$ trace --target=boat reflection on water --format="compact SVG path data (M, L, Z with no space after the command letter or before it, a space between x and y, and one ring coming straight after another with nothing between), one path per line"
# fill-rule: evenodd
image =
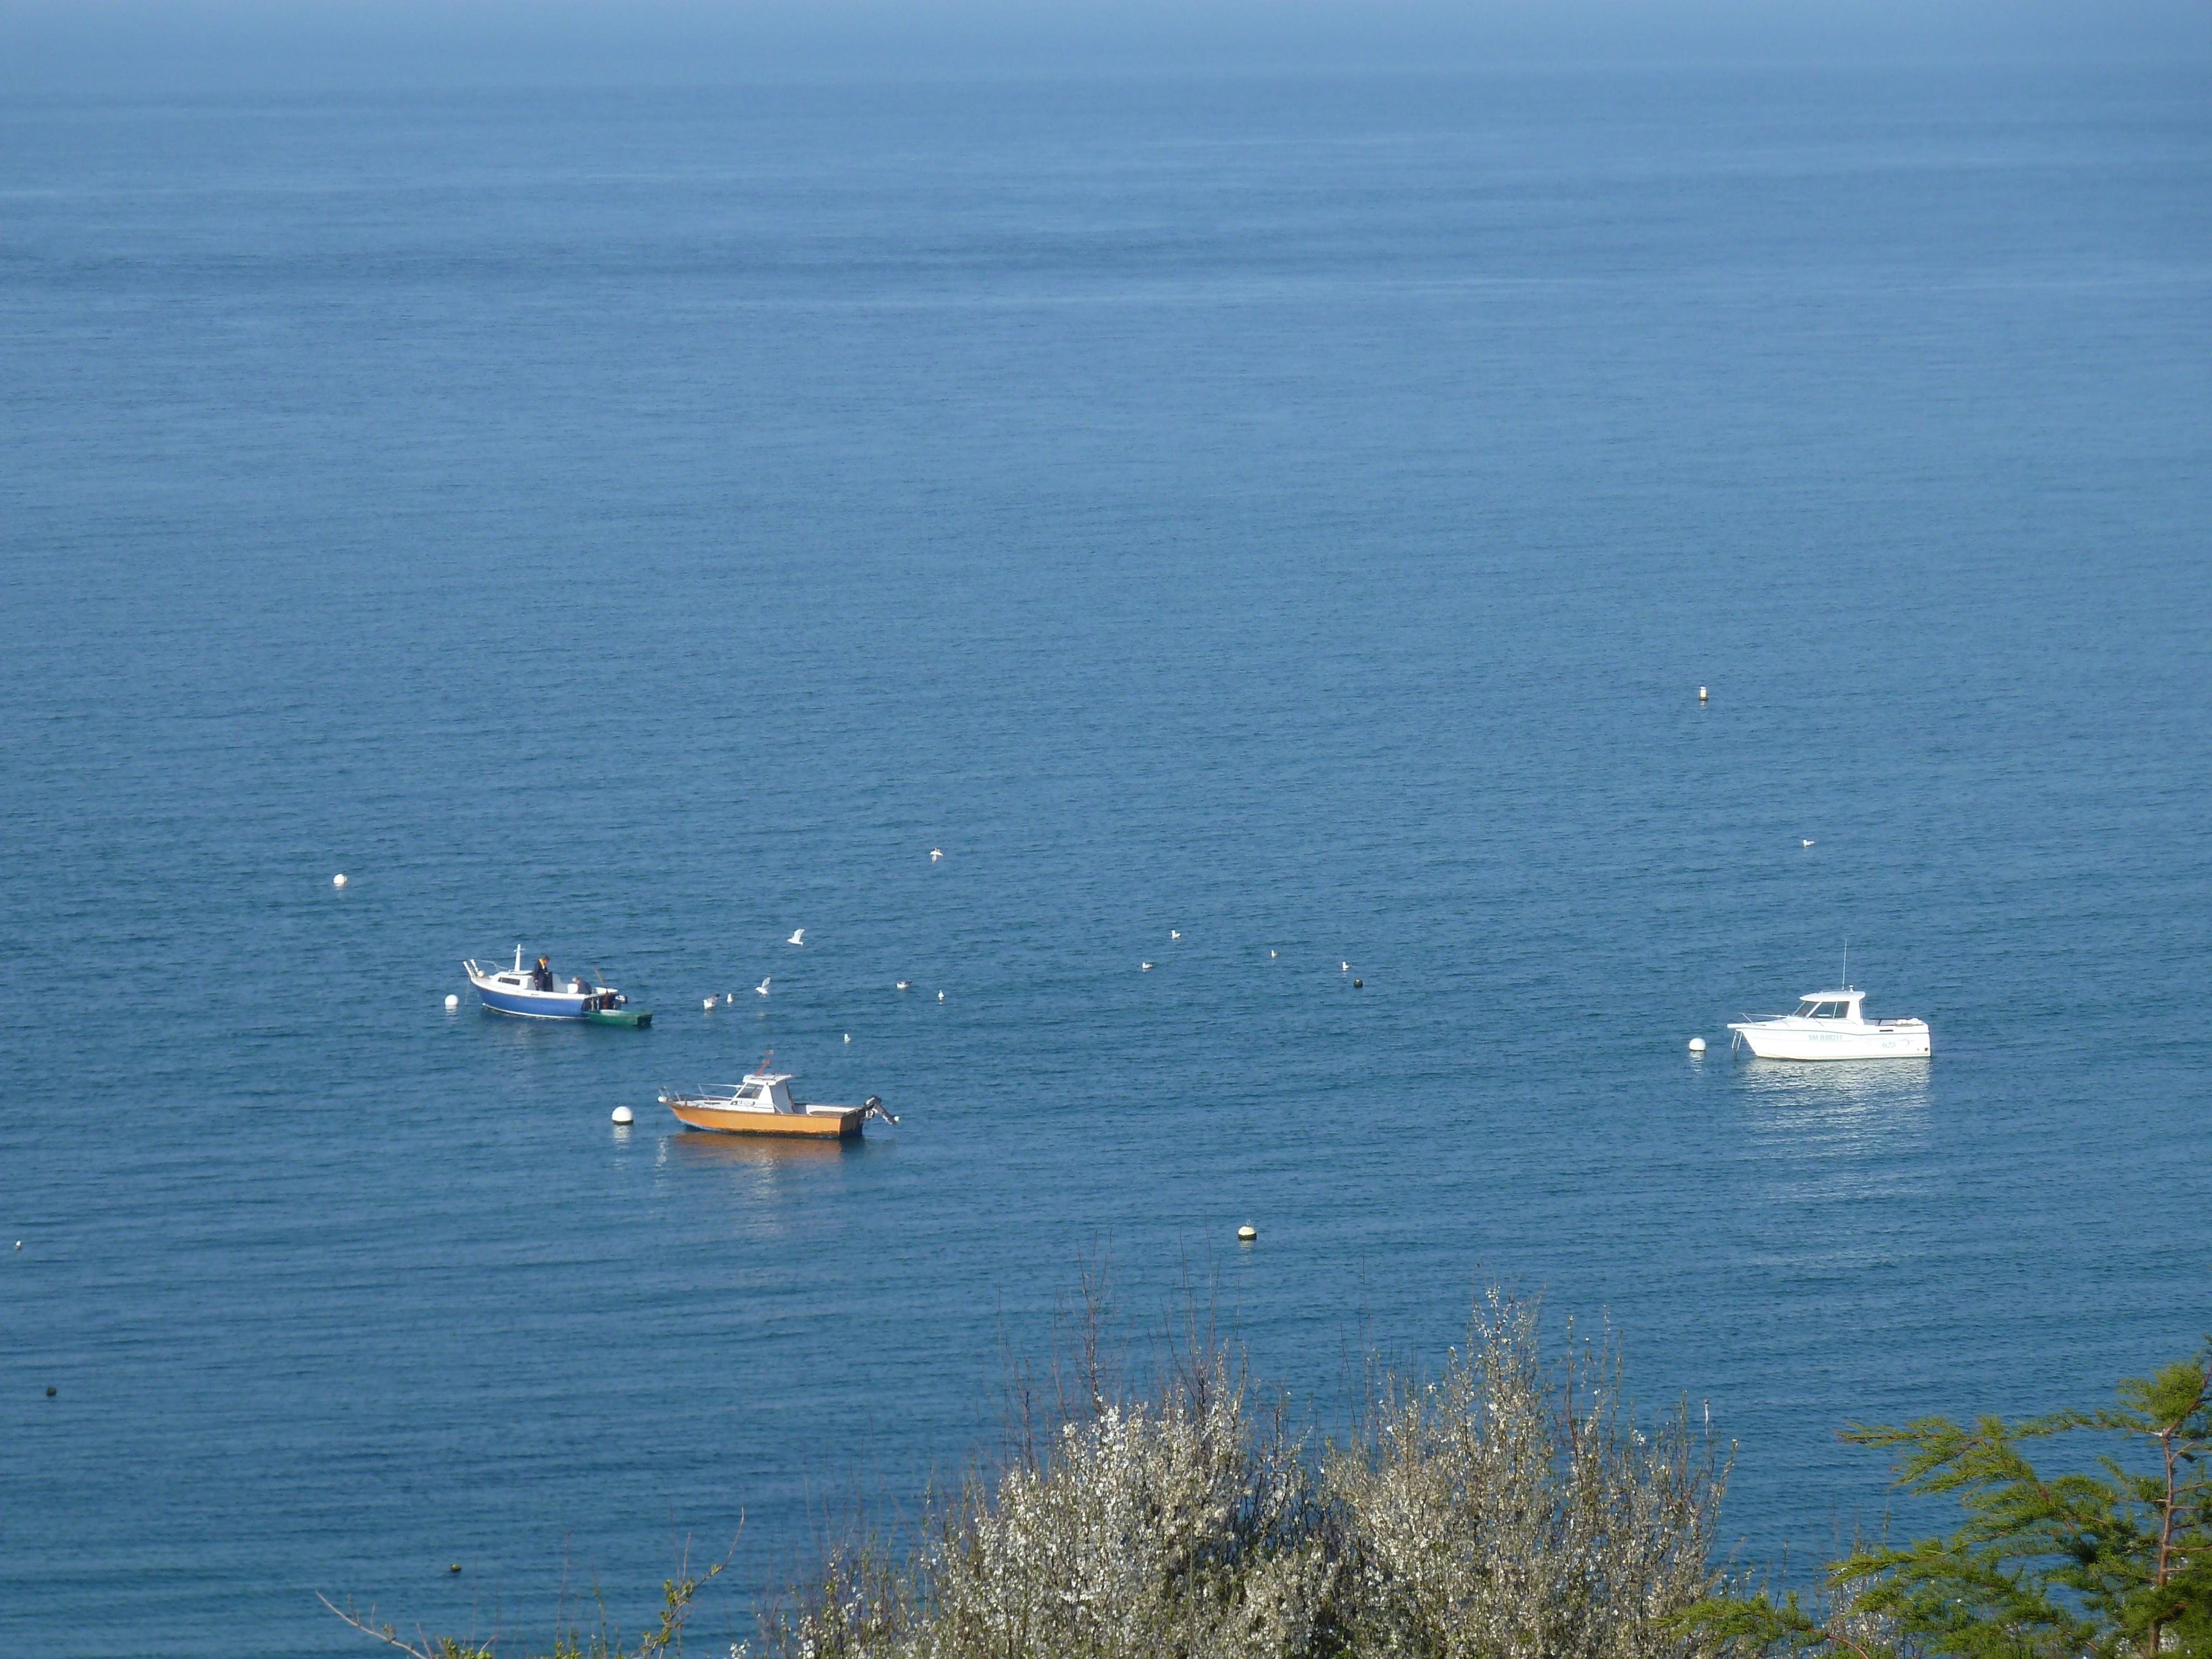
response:
M1923 1059L1887 1059L1862 1062L1834 1061L1818 1064L1753 1059L1735 1067L1729 1084L1746 1109L1746 1128L1762 1152L1792 1160L1845 1160L1907 1149L1924 1140L1928 1132L1932 1062Z
M866 1157L872 1144L861 1139L713 1136L673 1133L660 1137L660 1162L665 1166L703 1169L717 1166L769 1171L835 1166L849 1158Z
M1735 1068L1735 1083L1741 1092L1753 1099L1775 1104L1797 1104L1810 1107L1862 1106L1923 1110L1927 1107L1932 1061L1924 1057L1858 1061L1838 1060L1813 1065L1790 1060L1750 1059Z
M812 1236L821 1228L825 1210L848 1186L860 1162L886 1154L878 1145L859 1139L775 1139L678 1133L661 1134L656 1156L655 1184L682 1190L686 1206L703 1213L720 1212L732 1238L762 1244Z

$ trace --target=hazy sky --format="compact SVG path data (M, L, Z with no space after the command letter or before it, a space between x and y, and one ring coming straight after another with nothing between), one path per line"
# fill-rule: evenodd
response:
M2212 55L2212 0L1060 0L1048 5L1007 0L580 0L368 3L366 0L0 0L0 85L18 90L106 83L146 86L750 80L793 77L1189 70L1450 68L1586 63L2033 60L2203 61Z

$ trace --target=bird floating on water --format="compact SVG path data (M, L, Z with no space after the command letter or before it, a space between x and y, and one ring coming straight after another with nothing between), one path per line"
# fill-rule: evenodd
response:
M940 990L937 994L937 999L940 1003L945 1000L945 993Z
M910 981L902 980L896 982L895 988L902 991L910 989Z
M1278 957L1279 952L1273 949L1270 949L1268 953L1271 959L1274 959Z
M1809 848L1815 845L1815 842L1812 839L1807 838L1801 838L1801 846Z
M803 945L804 927L794 930L786 943L792 945Z
M843 1042L848 1044L851 1043L852 1038L850 1033L846 1033L843 1036Z
M1182 937L1179 931L1172 929L1170 931L1170 937L1171 940L1178 940Z
M1151 971L1155 964L1149 961L1145 961L1140 963L1140 970L1145 971Z
M1349 965L1348 961L1340 961L1340 971L1349 972Z
M942 850L938 848L932 848L929 856L933 862L939 861L944 856Z
M712 994L704 999L703 1006L706 1011L712 1011L717 1005L717 998Z
M766 976L755 988L761 997L768 997L770 994L770 987L772 981L772 976Z

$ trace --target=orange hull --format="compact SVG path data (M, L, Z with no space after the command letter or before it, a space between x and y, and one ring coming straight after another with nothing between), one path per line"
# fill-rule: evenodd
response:
M805 1114L723 1109L688 1103L670 1102L671 1112L688 1127L726 1133L793 1136L817 1139L859 1138L866 1108L811 1109Z

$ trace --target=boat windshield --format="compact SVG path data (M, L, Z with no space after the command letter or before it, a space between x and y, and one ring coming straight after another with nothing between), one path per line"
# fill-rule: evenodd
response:
M1801 1002L1794 1012L1796 1017L1812 1017L1817 1006L1814 1000L1808 1000Z

